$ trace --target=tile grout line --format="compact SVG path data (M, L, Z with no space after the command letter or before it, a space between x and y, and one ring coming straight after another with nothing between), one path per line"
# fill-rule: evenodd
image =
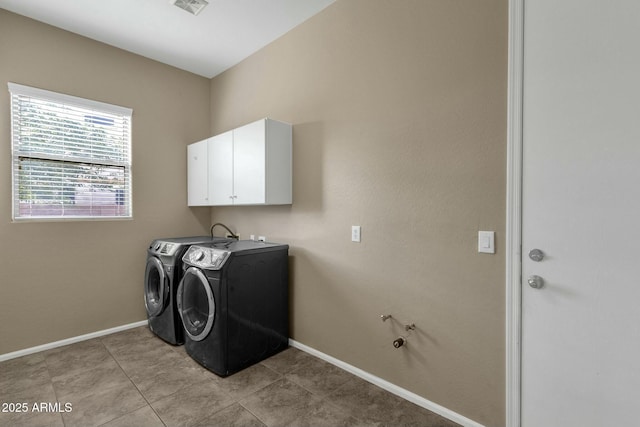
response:
M257 414L253 413L250 409L246 408L243 404L238 401L237 403L245 410L255 417L256 419L266 427L271 427L263 421Z
M131 378L120 364L115 356L101 340L102 345L103 344L107 351L114 360L118 366L147 403L147 404L165 427L170 427L155 409L152 404ZM221 408L217 411L211 414L207 415L195 420L195 424L224 410L235 404L240 404L240 399L243 399L258 391L262 390L263 387L253 392L238 399L234 398L230 395L229 396L232 401L227 405ZM182 392L187 387L183 387L168 396L163 397L163 399L169 397L174 396ZM204 379L189 385L190 386L211 381L210 379ZM268 367L263 365L266 368L280 376L282 378L282 374ZM134 410L120 416L124 416L140 409L138 408ZM176 353L182 357L187 357L182 355L176 351ZM110 420L102 424L103 425L114 420ZM227 391L222 390L224 393L228 395ZM263 421L256 417L256 418L261 422ZM170 349L171 352L176 350ZM114 419L120 418L119 416ZM256 415L252 413L252 415Z
M320 367L313 364L308 364L305 358L298 357L292 353L271 363L264 361L258 362L261 367L257 372L262 372L263 376L256 377L252 382L253 386L259 385L259 388L248 393L245 391L252 389L246 386L247 382L254 376L243 377L234 382L225 383L216 381L219 376L215 375L211 377L207 376L203 376L199 379L196 377L192 378L195 382L188 381L167 397L178 396L198 384L210 384L214 386L229 397L229 403L221 407L214 412L206 415L194 414L197 419L194 419L195 424L201 423L209 418L215 418L217 414L230 408L236 404L245 411L265 426L270 427L263 419L242 403L261 392L266 388L283 381L288 382L307 392L317 400L315 404L304 408L298 416L292 421L293 425L298 421L306 417L317 417L318 414L313 414L317 409L318 405L326 406L327 410L332 411L332 408L341 412L351 418L350 422L354 421L362 423L362 419L349 411L347 407L340 406L340 392L349 389L350 385L354 386L354 381L362 381L389 394L389 391L373 383L346 370L340 366L335 365L295 347L290 345L289 349L294 349L322 362L330 364L349 375L348 379L341 384L332 380L328 382L324 382L318 387L316 393L310 389L316 383L308 381L318 375L322 375ZM151 408L152 412L162 425L166 427L172 426L169 422L164 420L152 405L151 401L141 390L131 377L135 375L138 370L130 366L131 375L129 375L120 362L118 354L121 345L125 347L129 345L127 341L121 340L110 341L104 337L100 337L97 341L101 351L104 350L110 359L126 377L129 383L122 383L133 385L134 388L142 398L141 406L130 410L126 414L115 415L112 419L102 422L101 426L130 415L135 412L144 408L145 404ZM46 370L46 382L52 387L54 398L60 403L59 398L64 395L66 388L65 383L61 380L57 379L58 387L55 387L52 374L59 368L66 366L65 371L56 378L70 374L75 359L70 352L69 356L57 357L57 354L51 354L48 359L43 353L41 363L43 363ZM75 418L71 418L67 421L61 412L58 418L65 427L74 424ZM95 383L93 380L89 383L90 387L86 389L92 394L101 389L95 389L102 383ZM166 348L170 351L175 351L180 358L189 361L189 356L181 351L174 348ZM185 370L185 375L193 373L200 374L192 365L184 365ZM127 367L128 353L121 354L123 364ZM83 369L83 371L89 372L95 370L97 365L86 365L90 368ZM391 393L401 399L400 404L404 401L415 404L413 402ZM232 390L243 391L246 393L239 393L236 398ZM142 356L142 363L148 363L144 353ZM181 360L176 369L183 367ZM130 339L137 339L137 334ZM222 400L215 399L222 403L226 398ZM265 380L267 384L260 386ZM98 345L93 349L98 350ZM300 383L294 379L300 379ZM177 374L182 375L182 371ZM432 412L426 408L421 408ZM261 416L269 415L265 413ZM110 348L114 349L113 353ZM85 363L81 366L85 367ZM224 377L220 380L224 381ZM307 387L303 386L307 383ZM114 374L118 371L113 371Z
M50 370L49 363L47 363L47 359L44 353L44 351L42 355L43 359L43 363L45 364L51 387L53 390L56 400L57 401L59 405L61 403L58 396L58 393L55 386L53 382L53 378L52 374ZM61 420L64 427L67 427L67 424L62 413L59 414Z
M289 381L303 389L319 399L319 402L325 403L334 408L342 411L344 409L327 399L327 397L331 395L344 386L352 379L348 380L344 383L337 387L329 393L323 396L316 393L294 380L285 376L285 379ZM289 375L304 368L303 366L297 368L290 371L287 375ZM360 419L352 415L349 415L358 421L361 422ZM296 418L296 420L302 417L303 416Z
M100 338L100 341L109 355L115 362L123 373L138 392L147 404L165 427L169 427L167 425L157 412L155 410L147 398L138 387L128 374L122 367L117 359L109 349L103 342L102 338ZM144 408L140 407L120 416L106 422L100 425L108 423L117 419L121 417L132 413L142 408Z

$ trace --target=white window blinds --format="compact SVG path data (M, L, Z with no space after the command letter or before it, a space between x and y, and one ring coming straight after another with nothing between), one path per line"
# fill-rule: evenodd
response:
M132 214L131 199L131 109L10 83L11 100L12 157L13 167L13 220L71 218L78 219L101 218L130 218Z

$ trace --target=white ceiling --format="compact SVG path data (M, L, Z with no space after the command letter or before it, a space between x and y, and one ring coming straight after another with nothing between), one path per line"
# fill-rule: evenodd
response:
M158 61L210 78L233 66L331 4L336 0L208 0L210 4L195 16L171 4L169 0L0 0L0 7L8 10Z

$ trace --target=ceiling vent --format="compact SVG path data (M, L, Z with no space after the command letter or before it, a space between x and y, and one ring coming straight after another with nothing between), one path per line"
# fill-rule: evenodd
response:
M170 0L170 4L172 4L194 15L198 15L208 4L208 2L204 0Z

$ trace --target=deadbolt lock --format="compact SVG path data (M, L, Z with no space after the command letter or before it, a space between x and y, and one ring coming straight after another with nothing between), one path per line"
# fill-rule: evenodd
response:
M538 289L542 288L544 285L544 281L542 277L535 275L531 275L533 276L529 277L528 282L529 286L533 288Z
M529 253L529 258L534 261L537 262L539 262L543 260L544 258L544 253L539 249L532 249Z

